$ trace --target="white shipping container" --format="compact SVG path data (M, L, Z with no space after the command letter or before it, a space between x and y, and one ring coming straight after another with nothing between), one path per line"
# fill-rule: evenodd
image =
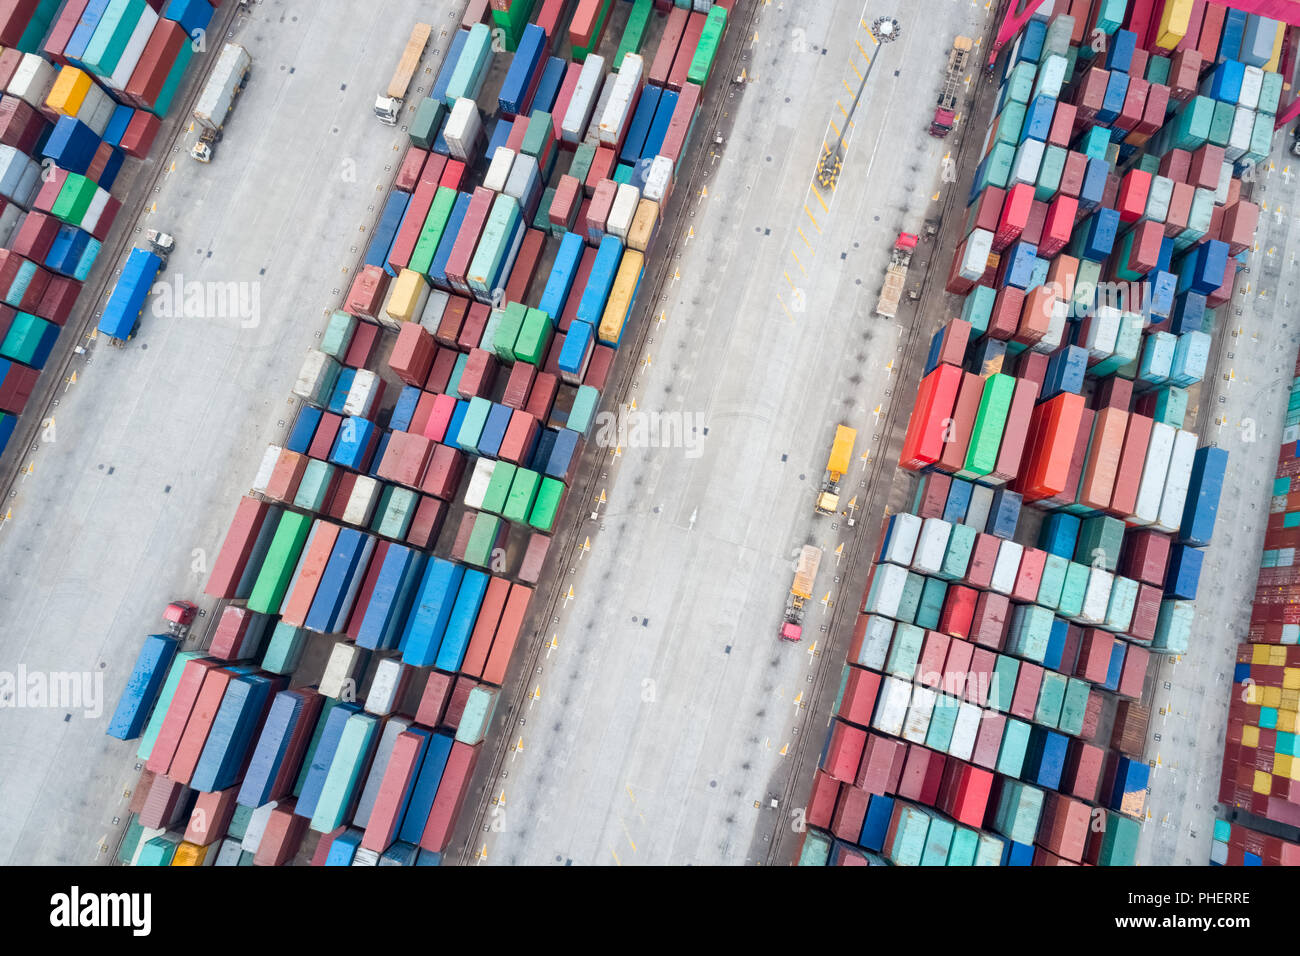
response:
M57 76L57 69L50 63L35 53L28 53L23 56L5 91L23 100L38 110L43 106Z
M10 203L0 212L0 247L7 247L20 224L20 220L23 216L23 212L17 205Z
M484 458L479 458L476 463L464 497L464 504L469 508L476 510L481 510L487 489L490 483L496 464L495 460Z
M123 90L129 81L137 66L148 42L159 20L158 14L153 8L146 5L141 11L141 15L111 75L104 79L108 86L116 90Z
M602 144L614 147L620 146L639 97L644 67L643 58L638 54L626 53L618 72L609 100L601 116L598 129L599 140Z
M1158 222L1164 222L1167 218L1168 210L1173 190L1173 179L1163 176L1155 176L1152 181L1145 212L1143 218Z
M453 158L463 162L474 162L476 147L482 136L482 121L476 102L465 97L456 100L449 114L444 131L444 137Z
M631 225L641 199L640 192L636 187L627 183L619 185L614 201L611 207L606 226L607 232L614 234L626 244Z
M983 711L977 705L964 701L960 703L949 746L948 753L960 760L970 761L977 738Z
M1259 102L1264 80L1264 72L1262 68L1255 66L1245 66L1237 105L1252 110L1258 110Z
M366 417L371 411L383 382L375 372L365 369L359 369L356 373L343 406L343 416Z
M84 231L93 232L107 207L110 196L110 192L98 187L95 193L87 207L87 211L83 217L81 227Z
M1031 350L1046 353L1050 353L1054 351L1061 345L1066 327L1069 320L1070 306L1065 302L1059 299L1054 301L1048 330L1040 340L1031 347Z
M516 155L503 192L519 201L521 208L521 217L532 205L534 199L540 196L542 185L539 169L535 158L526 154Z
M377 866L379 862L380 852L371 849L363 848L358 846L352 859L351 866Z
M887 618L869 614L865 627L861 648L858 655L857 663L877 671L883 670L896 623Z
M340 641L332 647L323 673L318 686L318 692L324 696L337 699L341 696L349 680L353 679L364 655L365 651L348 641Z
M216 858L214 866L237 866L242 852L240 841L227 838L222 840ZM147 831L141 835L141 847L143 845Z
M258 493L264 493L268 486L283 449L281 445L269 444L259 465L251 486L251 490Z
M449 301L449 293L441 290L430 290L419 319L419 324L431 334L436 334L447 305Z
M658 154L652 162L646 177L644 193L645 198L653 200L663 206L666 202L666 198L674 176L674 167L671 159Z
M293 394L312 404L321 404L324 399L324 393L336 380L340 364L334 359L316 349L311 349L306 356L292 390Z
M356 480L342 519L346 523L361 526L369 525L382 490L382 485L373 478L366 476L359 476Z
M584 62L568 106L561 122L561 137L564 142L576 144L582 140L591 121L592 113L599 96L605 73L605 61L601 55L589 55Z
M929 575L936 575L942 566L952 528L951 524L938 518L928 518L924 520L911 566L913 570Z
M1023 546L1012 541L1002 540L991 578L990 587L993 591L1004 594L1010 594L1014 588L1023 553Z
M972 488L971 497L965 515L959 524L973 528L979 532L983 532L986 528L994 497L994 489L985 485L975 484Z
M1234 177L1234 167L1232 163L1226 162L1221 166L1219 182L1214 194L1214 200L1216 205L1224 205L1228 201L1232 181Z
M496 149L483 180L483 186L494 192L503 192L515 159L515 151L504 146Z
M895 737L901 735L904 722L907 716L912 689L911 683L892 676L886 676L883 681L876 710L872 720L872 727Z
M907 569L891 564L883 564L876 567L866 606L864 610L868 613L881 614L888 617L896 617L908 577Z
M1081 344L1088 350L1090 359L1094 361L1100 361L1113 355L1116 347L1121 321L1121 312L1111 306L1102 305L1098 307L1088 322L1086 336Z
M1153 427L1145 459L1134 512L1128 519L1130 523L1141 526L1151 525L1158 517L1167 471L1176 433L1174 427L1158 421Z
M911 565L923 523L921 517L908 513L899 513L891 516L889 540L880 560L906 567Z
M91 110L87 110L84 105L77 118L84 123L102 138L116 109L117 105L109 96L100 91L100 98Z
M1282 442L1284 444L1300 439L1300 425L1290 425L1284 428Z
M237 44L225 43L212 71L196 102L193 113L195 119L202 127L219 130L224 124L235 96L235 91L251 63L251 58L245 49Z
M582 141L595 147L601 146L599 126L605 111L612 96L617 79L617 74L610 73L604 79L600 93L596 100L590 121Z
M398 659L388 658L379 661L363 709L367 712L383 716L391 715L397 704L397 694L401 687L403 666ZM385 735L388 727L395 721L389 721L385 728Z
M354 827L365 828L369 823L369 816L373 809L398 736L409 728L412 722L408 717L396 716L385 721L380 737L351 822ZM388 658L377 666L382 667L386 663L396 663ZM379 680L378 669L374 680ZM374 693L373 681L370 694ZM369 711L369 705L364 710Z
M1079 619L1084 622L1099 625L1104 623L1109 605L1110 595L1114 582L1114 574L1099 567L1091 567Z
M253 810L248 821L240 846L242 851L255 854L264 835L271 813L278 806L278 801L271 801Z
M986 270L994 236L992 232L982 229L975 229L967 239L964 248L964 252L959 271L960 277L973 281L980 279Z
M1256 114L1254 110L1244 107L1236 107L1228 143L1224 151L1225 160L1235 162L1241 159L1250 148L1255 122Z
M901 737L909 742L924 744L927 735L937 696L933 689L920 685L913 685L911 701Z
M1175 437L1155 526L1159 530L1175 534L1180 528L1199 436L1189 431L1178 430Z

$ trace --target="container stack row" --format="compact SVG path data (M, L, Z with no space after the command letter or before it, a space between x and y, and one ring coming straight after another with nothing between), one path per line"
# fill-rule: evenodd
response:
M301 407L283 443L269 446L212 565L205 593L222 601L205 650L161 659L157 648L144 655L115 722L146 764L125 857L138 863L282 864L309 854L317 864L437 864L452 835L516 649L528 640L527 613L633 308L672 182L687 150L709 65L689 46L686 86L676 91L646 75L650 59L677 60L687 23L725 24L726 5L697 10L623 2L607 20L627 26L595 34L580 62L550 55L557 47L571 54L582 3L566 27L545 21L557 5L542 2L519 27L512 54L499 52L473 4L452 43L428 101L437 104L440 125L427 137L417 123L359 271L293 384ZM517 2L491 6L493 20L516 15Z
M0 12L0 300L0 453L8 442L64 327L121 206L111 192L127 157L145 158L195 58L195 39L210 23L215 6L207 0L18 0ZM143 306L143 297L129 321L122 320L128 330Z

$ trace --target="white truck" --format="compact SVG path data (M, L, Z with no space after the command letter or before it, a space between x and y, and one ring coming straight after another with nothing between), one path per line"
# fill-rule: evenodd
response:
M199 138L191 149L191 155L200 162L207 163L211 161L213 148L220 139L223 127L237 97L244 87L251 68L251 56L241 45L227 42L223 47L194 108L193 117L200 130Z
M422 58L432 30L431 25L417 22L413 28L398 64L388 86L384 92L376 97L374 112L381 122L390 126L395 126L409 87Z

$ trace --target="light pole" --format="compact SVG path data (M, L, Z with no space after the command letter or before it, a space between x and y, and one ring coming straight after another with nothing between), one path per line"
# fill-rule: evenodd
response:
M867 64L851 106L845 118L843 126L837 139L833 146L828 146L820 161L817 174L818 183L824 188L834 187L842 167L842 154L844 139L852 122L863 92L879 55L881 47L898 39L901 32L901 26L895 17L883 16L874 20L869 31L876 42L876 50Z

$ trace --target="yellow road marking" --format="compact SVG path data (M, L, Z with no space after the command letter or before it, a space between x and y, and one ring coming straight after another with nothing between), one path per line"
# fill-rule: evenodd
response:
M796 288L787 270L782 273L784 277L793 292Z
M783 310L792 323L794 321L794 317L784 302L782 297L778 292L777 298Z
M813 248L811 243L807 238L800 227L796 227L796 231L799 236L804 242L814 256L816 251Z
M825 202L815 190L813 193L814 196L822 207L824 212L829 212L829 209Z
M816 221L806 203L804 206L804 210L808 217L819 234L822 232L821 228Z
M791 254L794 260L804 274L804 275L808 275L806 269L802 264L794 250L791 250Z

